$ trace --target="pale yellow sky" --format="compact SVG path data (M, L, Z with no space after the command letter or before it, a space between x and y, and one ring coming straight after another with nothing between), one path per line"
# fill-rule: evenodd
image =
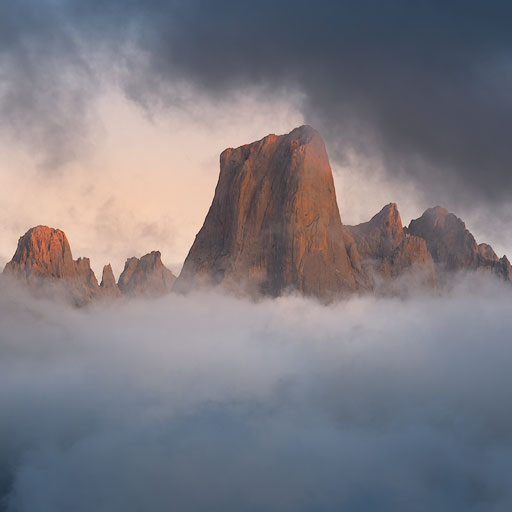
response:
M74 257L88 256L99 281L103 265L110 262L117 277L129 256L140 256L152 250L160 249L164 262L177 274L209 207L218 177L220 152L227 147L235 147L261 138L269 133L285 133L305 122L299 107L301 99L293 94L263 101L256 93L217 103L198 96L188 96L177 105L150 114L114 90L102 95L95 107L96 120L91 128L86 154L75 162L57 170L39 169L36 155L27 154L27 148L0 140L2 185L0 192L2 215L0 222L0 266L12 257L19 237L33 225L44 224L63 229L68 236ZM363 161L355 157L343 168L333 164L338 199L343 222L350 224L367 220L389 202L397 202L405 224L431 204L422 204L411 185L392 183L377 171L379 163Z

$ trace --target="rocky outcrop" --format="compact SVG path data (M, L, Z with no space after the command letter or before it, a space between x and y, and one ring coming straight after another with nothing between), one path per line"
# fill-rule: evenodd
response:
M6 264L4 273L14 276L22 280L30 280L41 277L53 277L58 278L71 277L75 276L76 268L68 241L63 231L40 225L30 229L19 239L16 251L11 261Z
M80 258L74 262L69 243L63 231L45 226L38 226L28 230L19 240L16 251L11 261L6 264L3 274L24 282L33 290L43 294L55 293L60 294L77 305L83 305L98 297L101 292L88 258Z
M310 126L302 126L283 136L270 135L256 142L233 149L226 149L220 156L220 174L213 201L202 228L198 233L176 284L176 289L182 292L199 285L220 285L232 291L275 296L291 291L328 300L346 292L368 289L371 283L361 268L359 254L353 237L341 221L336 200L333 178L324 143L319 134Z
M476 269L479 264L479 252L477 244L473 236L467 229L462 220L442 207L439 206L426 210L420 218L411 221L409 228L411 235L419 236L426 241L427 247L435 262L448 270Z
M512 280L512 268L510 263L506 256L499 258L494 251L491 246L485 243L478 244L479 259L478 264L478 270L488 271L502 279L508 281Z
M122 294L133 297L155 297L167 294L171 291L176 278L173 273L164 266L161 260L161 253L158 251L154 251L138 259L134 257L127 259L124 269L119 279L118 286Z
M369 221L355 226L348 226L356 242L362 262L369 273L385 279L395 278L406 272L415 271L420 274L426 283L435 284L436 278L433 260L427 249L425 240L419 237L410 235L403 227L400 215L395 202L387 205Z
M169 292L175 279L174 275L162 264L160 252L155 251L140 258L129 258L117 286L110 263L104 267L101 284L98 283L88 258L80 258L73 260L71 249L66 236L63 231L45 226L37 226L29 230L19 240L17 249L11 261L6 264L3 274L25 284L39 296L60 296L78 306L82 306L98 299L117 299L123 295L132 296L158 296Z
M108 296L112 298L119 298L122 294L117 284L110 264L103 266L102 279L100 286L105 296Z
M478 246L479 260L483 266L488 262L495 262L500 261L498 257L491 246L485 243L480 243Z
M512 281L512 266L508 258L504 255L498 262L494 269L494 273L499 277L507 281Z
M427 210L419 219L411 221L409 228L410 233L424 238L435 262L444 271L487 271L506 281L510 281L512 276L511 266L506 256L499 258L490 245L483 243L479 245L462 220L442 207L438 206Z

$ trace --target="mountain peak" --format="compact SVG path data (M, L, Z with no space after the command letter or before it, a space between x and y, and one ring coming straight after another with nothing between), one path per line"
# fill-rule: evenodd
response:
M57 278L69 277L75 274L75 269L70 246L65 233L61 230L42 225L38 225L30 229L19 239L16 251L12 259L5 267L4 273L11 274L27 279L49 276Z
M49 293L58 289L62 292L77 305L82 305L87 303L98 295L100 289L88 258L79 258L74 262L69 243L65 234L62 230L40 225L30 229L19 239L16 251L11 261L5 266L4 273L26 283L34 290L44 290Z
M318 131L309 125L303 125L292 130L288 135L283 135L287 137L292 140L296 140L303 144L307 144L308 143L315 138L322 140L322 138L318 132Z
M213 201L203 226L198 234L186 260L177 284L178 289L188 289L192 280L207 284L221 284L226 287L244 292L278 295L290 289L324 298L333 296L368 285L361 272L356 245L350 233L342 225L336 200L333 177L324 143L318 132L306 124L284 135L270 135L254 143L226 150L221 154L219 179Z
M100 285L100 287L103 291L104 294L113 298L121 296L121 291L120 291L115 279L111 265L109 263L103 267L102 278Z
M176 278L171 271L166 268L161 260L161 255L160 251L152 251L139 259L135 257L127 258L123 272L119 278L118 286L123 294L133 296L158 296L166 294L170 292Z
M422 272L425 282L432 284L436 281L432 259L428 253L425 241L417 237L406 235L403 228L401 218L396 203L390 203L385 206L367 222L354 226L348 226L354 237L362 260L370 273L375 272L381 276L387 278L395 277L412 267L423 266Z
M473 235L467 230L464 222L454 214L441 207L437 206L426 210L420 218L411 221L409 228L411 234L424 238L435 262L443 265L449 270L477 268L479 259L479 250Z
M381 211L372 217L368 223L369 225L374 226L378 226L390 230L401 231L403 227L401 218L396 203L390 203L383 207Z

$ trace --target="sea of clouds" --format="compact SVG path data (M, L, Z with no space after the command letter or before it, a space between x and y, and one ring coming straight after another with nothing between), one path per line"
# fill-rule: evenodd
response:
M477 276L461 280L447 292L400 298L357 297L329 306L294 297L252 302L210 293L74 309L55 302L31 299L22 291L3 285L0 295L0 510L9 512L250 511L510 511L512 506L512 413L509 400L512 387L512 289Z

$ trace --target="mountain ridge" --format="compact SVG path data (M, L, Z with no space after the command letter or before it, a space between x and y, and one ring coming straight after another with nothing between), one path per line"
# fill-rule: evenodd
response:
M110 264L104 266L100 285L91 267L89 258L81 257L73 261L70 244L64 232L59 229L39 225L29 229L19 240L16 251L12 259L4 266L3 275L14 279L24 284L39 296L58 294L77 306L83 306L97 300L111 300L129 297L158 296L170 291L170 286L165 288L165 284L174 282L175 276L161 263L160 252L154 251L140 258L130 258L129 260L143 261L142 270L137 273L137 285L126 288L120 287L116 281ZM155 275L165 276L161 285Z
M31 227L19 240L14 256L5 266L3 273L45 294L48 283L64 285L67 294L75 305L84 305L96 300L162 296L172 291L183 293L207 287L219 287L239 295L277 297L291 292L328 302L356 293L372 293L404 276L415 276L414 286L429 287L443 286L452 272L484 272L509 283L512 279L512 267L506 256L499 258L489 244L477 242L462 220L441 206L427 209L421 216L404 226L396 203L389 203L368 221L354 226L344 225L341 220L332 172L324 142L318 132L308 125L303 125L284 135L270 134L255 142L224 150L220 156L220 170L213 200L202 227L196 236L178 278L162 264L160 251L153 251L139 258L128 258L117 284L110 265L105 265L99 285L88 258L73 259L69 243L63 231L45 226Z

